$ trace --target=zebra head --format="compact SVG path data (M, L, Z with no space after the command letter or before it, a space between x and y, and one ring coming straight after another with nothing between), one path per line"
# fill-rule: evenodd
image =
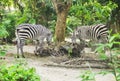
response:
M98 38L97 39L99 43L103 43L103 44L108 42L108 38L107 35L100 35L96 37Z
M79 37L79 33L82 31L78 30L78 26L77 29L76 27L72 34L71 39L72 43L76 43L76 39Z
M81 28L80 30L78 26L75 30L74 35L75 33L75 36L79 38L79 37L81 34Z

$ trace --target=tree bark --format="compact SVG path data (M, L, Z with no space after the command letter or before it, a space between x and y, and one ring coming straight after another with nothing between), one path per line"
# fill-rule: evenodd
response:
M65 37L66 21L67 15L69 10L71 6L71 2L73 1L69 0L66 0L66 2L63 0L52 0L53 4L57 14L57 20L56 24L55 31L56 42L60 42L64 41Z
M118 7L113 10L111 16L110 26L113 32L111 33L120 33L120 1L118 0L114 0L113 2L117 4Z

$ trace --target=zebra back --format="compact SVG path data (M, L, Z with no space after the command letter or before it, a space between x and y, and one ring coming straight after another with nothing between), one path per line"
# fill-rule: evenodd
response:
M90 26L91 30L90 28L90 33L91 39L96 41L99 42L104 43L108 41L108 29L106 25L102 24L100 24L96 25Z
M16 29L16 35L18 39L23 40L27 39L38 40L44 40L44 38L51 39L52 38L52 34L50 30L45 27L41 25L37 25L27 24L23 24L19 25ZM49 39L49 41L50 41L50 40Z
M108 34L108 30L107 26L102 24L97 24L99 25L86 26L82 26L78 27L74 30L72 38L72 42L74 43L76 39L77 38L81 40L86 40L87 39L92 40L98 42L103 42L103 43L107 41L108 39L107 38Z

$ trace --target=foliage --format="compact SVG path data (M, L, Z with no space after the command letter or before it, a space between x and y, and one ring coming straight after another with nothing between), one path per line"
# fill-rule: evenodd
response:
M120 35L119 34L115 34L111 35L111 32L109 32L108 43L104 44L97 44L98 46L96 49L97 52L101 55L101 59L105 60L109 60L108 63L111 68L111 70L106 71L102 71L98 73L97 74L104 74L103 75L103 76L110 73L114 73L113 74L115 77L116 81L120 81L120 76L119 78L120 74L120 67L119 69L120 65L119 66L120 61L119 58L120 54L119 47L114 47L114 45L118 45L119 46L120 45L120 41L117 40L120 39ZM94 73L92 72L91 67L89 71L86 71L82 74L80 76L82 79L82 81L95 81L95 76L96 74ZM107 49L108 52L109 50L109 56L106 56L105 51L107 50L103 51L103 49Z
M95 81L95 73L94 73L90 71L85 71L84 73L79 76L83 79L80 81Z
M95 81L95 77L96 73L93 72L91 67L90 67L89 63L86 64L89 66L89 70L88 70L84 72L80 75L80 79L81 78L83 79L80 81Z
M31 0L27 0L25 1L21 1L22 4L24 4L20 6L23 8L23 11L21 15L22 16L20 20L19 24L26 22L26 23L39 24L45 25L47 28L49 26L48 21L51 21L49 20L54 19L55 15L53 16L52 16L54 13L51 1L49 0L36 0L38 1Z
M69 22L67 23L68 27L73 28L73 26L75 27L81 25L87 25L96 24L103 23L107 23L107 22L110 18L111 11L118 6L114 3L110 1L109 2L104 4L104 6L101 2L100 4L97 0L87 0L83 1L85 0L81 0L77 1L79 0L74 0L73 3L73 4L69 12L69 16L72 17L70 21L69 17L68 20ZM68 23L71 22L73 23ZM72 22L73 21L75 22ZM78 24L75 24L76 23Z
M1 23L0 24L0 28L5 31L2 31L0 34L0 38L1 36L1 34L7 37L8 42L12 42L11 41L15 36L14 31L16 26L23 23L40 24L45 25L43 26L49 27L52 31L54 34L56 20L56 16L57 16L53 7L51 0L36 0L38 1L32 0L18 0L20 1L12 0L8 0L10 1L5 0L1 0L0 5L1 10L0 11L0 19ZM111 1L106 1L104 0L104 2L99 0L73 0L72 3L72 7L71 7L68 15L67 18L66 25L67 23L66 35L67 35L72 32L74 28L80 25L88 25L100 23L105 23L110 19L111 11L118 6Z
M16 61L19 62L17 64L8 66L9 65L7 65L3 63L4 62L0 63L0 81L40 81L40 78L38 74L37 76L35 69L33 68L28 68L25 63L25 62L20 61L22 60L19 61L20 60ZM9 47L5 45L3 46L4 45L0 46L0 56L5 56L6 52L6 51L8 48ZM0 62L2 61L1 59Z
M106 50L115 51L119 50L118 49L118 47L114 47L114 45L120 45L120 42L118 41L120 38L120 37L119 33L111 35L109 34L108 40L109 39L107 43L105 44L97 44L98 47L96 49L97 52L101 54L105 55L105 51ZM106 49L104 50L102 49ZM114 55L114 54L113 53L113 55ZM107 60L107 57L106 58Z
M106 57L105 59L109 59L110 61L109 65L110 65L112 69L112 73L113 73L116 79L116 81L119 81L120 80L119 75L120 75L120 71L119 66L120 68L119 63L120 59L119 61L120 52L119 49L120 41L116 41L119 39L120 39L120 35L118 34L114 34L111 36L110 34L108 43L104 44L98 44L98 49L97 47L96 51ZM103 48L107 48L109 52L109 56L105 56L105 52L101 50L105 49ZM118 47L114 47L114 45L118 45Z
M72 33L73 32L73 28L76 27L81 24L80 22L82 21L78 18L74 16L68 16L67 19L66 24L67 22L67 29L66 33Z
M71 8L69 14L70 16L74 16L80 20L79 24L77 24L77 25L81 24L79 25L88 25L101 23L105 23L109 20L110 16L112 10L117 7L117 5L110 1L107 3L103 5L104 4L100 3L96 0L85 0L87 1L79 0L80 1L74 0L74 3ZM75 19L71 19L71 21L73 20Z
M49 21L48 24L49 24L49 28L50 28L52 33L54 33L55 28L55 24L56 24L55 20L51 20L53 21Z
M6 28L6 33L10 34L6 37L7 39L7 41L12 42L12 40L15 36L15 32L14 34L15 30L15 27L16 21L15 17L16 19L15 15L12 15L15 13L8 13L8 15L7 13L2 21L1 25L5 30Z
M117 7L118 6L114 3L110 1L106 1L106 4L105 1L103 5L102 1L100 4L97 0L84 0L86 1L82 0L73 0L73 4L71 8L70 9L67 19L66 24L67 22L67 29L66 33L68 34L74 31L73 30L73 29L78 26L83 25L90 25L104 23L106 24L110 19L111 13L111 11Z
M52 24L47 22L51 21L50 22L52 21L50 20L55 20L56 16L55 15L54 16L55 12L53 9L52 4L50 0L40 0L36 1L32 0L21 0L17 1L13 0L6 1L8 0L1 0L0 5L1 3L0 8L1 8L0 13L0 19L1 23L0 24L0 29L2 26L2 30L0 30L1 31L3 32L0 33L0 37L4 35L7 37L8 38L6 38L8 42L12 42L12 39L15 38L15 27L19 25L20 24L26 23L37 24L41 24L47 27L48 27ZM6 33L8 34L10 35L6 35ZM52 28L54 28L53 26ZM2 31L3 30L5 31Z
M0 48L0 56L5 56L8 48L10 48L6 45L1 45Z
M34 68L29 68L24 65L25 66L18 64L9 66L5 65L1 65L0 68L0 78L1 76L0 81L40 81L40 78L36 73Z
M8 36L8 32L7 32L6 28L4 28L0 23L0 38L2 38Z

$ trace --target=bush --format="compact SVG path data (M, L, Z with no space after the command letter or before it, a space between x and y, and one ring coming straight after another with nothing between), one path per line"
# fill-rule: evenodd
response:
M108 43L104 44L98 44L98 48L95 50L100 54L102 54L102 57L106 57L103 59L108 59L109 61L109 66L111 67L112 71L113 75L114 74L116 81L120 81L120 77L119 79L120 75L120 67L119 69L120 65L120 58L119 60L120 52L119 47L114 47L114 45L116 45L120 46L120 41L118 41L120 38L120 37L119 33L111 35L111 32L113 31L109 32ZM103 51L104 48L108 50L106 51L109 51L109 56L107 56L105 55L105 51Z
M0 81L40 81L40 79L39 75L37 75L34 68L28 68L25 66L18 64L9 66L3 65L1 65L0 68Z
M2 34L2 36L3 36L8 40L6 41L11 43L13 38L15 37L15 24L16 20L15 17L16 19L15 15L12 14L14 13L7 13L4 19L3 19L1 24L0 25L4 30L6 32L2 32L6 35L6 33L9 35L5 36Z
M0 57L3 56L5 56L8 48L10 48L6 45L1 45L0 48Z

